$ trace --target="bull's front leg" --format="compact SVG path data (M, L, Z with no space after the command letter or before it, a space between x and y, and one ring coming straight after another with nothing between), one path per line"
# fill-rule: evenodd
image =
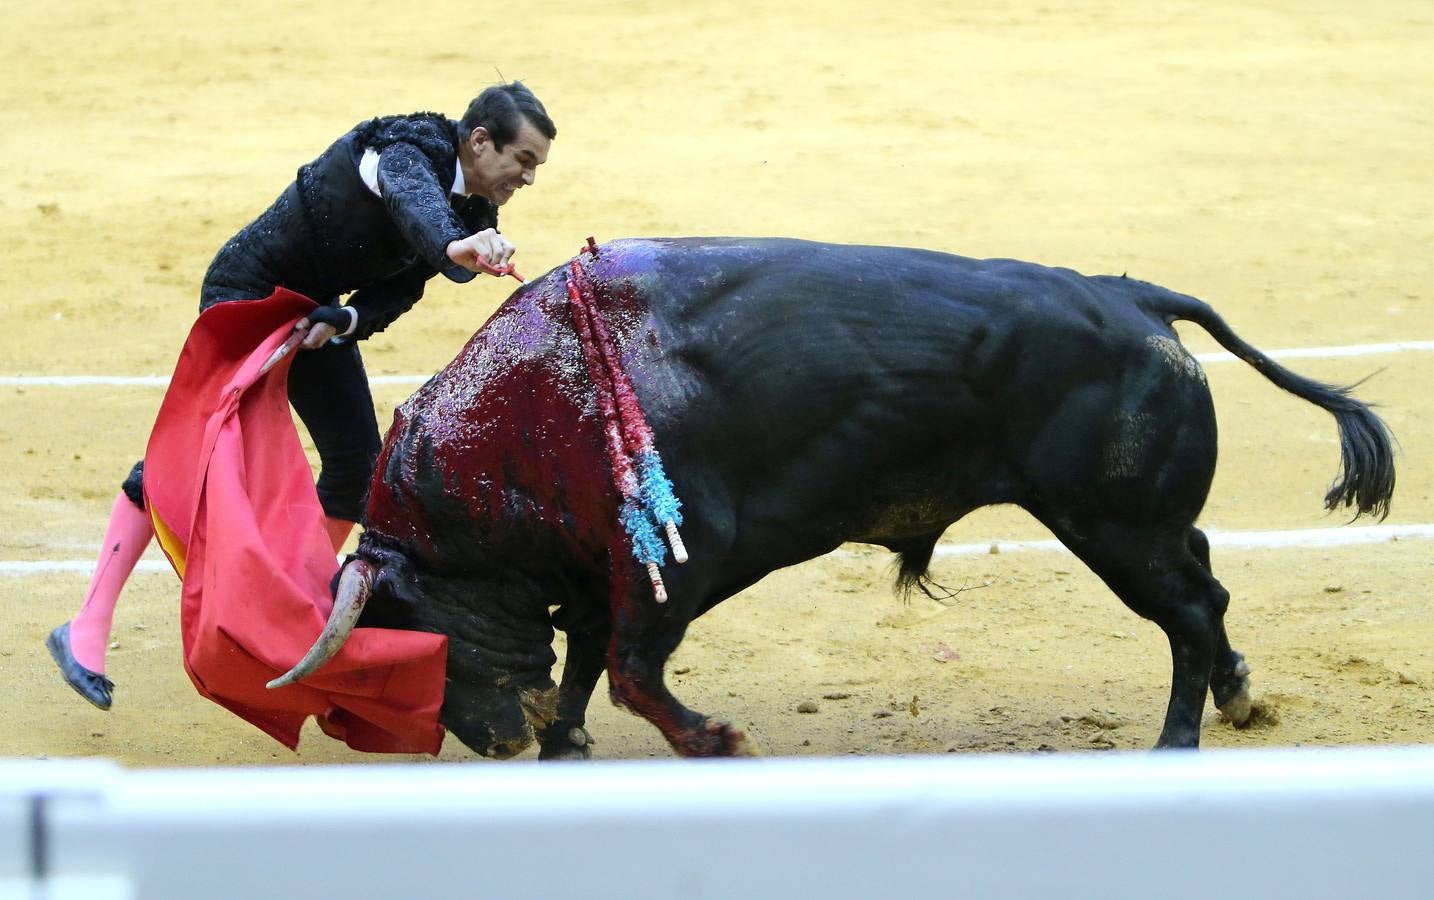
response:
M585 728L585 712L596 684L604 669L609 632L608 627L594 627L584 630L571 630L567 636L567 649L556 709L556 719L539 734L540 760L568 760L589 759L594 741Z
M674 598L667 604L657 605L645 584L630 596L627 608L617 612L608 651L608 671L611 700L653 723L680 755L694 757L758 755L759 750L754 741L733 724L709 718L684 706L665 686L664 665L682 638L693 611Z

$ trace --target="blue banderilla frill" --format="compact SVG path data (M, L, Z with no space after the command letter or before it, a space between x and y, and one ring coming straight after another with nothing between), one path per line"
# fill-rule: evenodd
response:
M667 555L658 526L664 529L676 562L685 563L688 557L677 527L682 524L681 505L654 446L652 433L597 306L596 295L591 280L577 258L570 261L566 286L573 313L574 324L602 416L615 487L622 499L618 515L635 558L646 567L658 603L666 601L666 592L659 569ZM585 251L595 257L598 251L591 238Z

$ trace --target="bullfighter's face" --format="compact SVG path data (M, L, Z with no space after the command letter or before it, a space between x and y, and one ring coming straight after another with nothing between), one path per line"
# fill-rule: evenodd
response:
M501 207L520 189L535 182L536 168L546 162L551 141L525 119L513 140L498 149L487 129L480 126L470 132L467 143L468 159L463 171L467 190L488 199Z

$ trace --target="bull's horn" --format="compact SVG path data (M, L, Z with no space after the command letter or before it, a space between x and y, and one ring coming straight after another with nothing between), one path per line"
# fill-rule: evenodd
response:
M338 653L352 631L370 595L376 573L372 565L363 559L355 559L346 565L341 573L334 603L328 619L321 633L305 656L286 674L267 683L267 688L272 689L295 683L312 674Z

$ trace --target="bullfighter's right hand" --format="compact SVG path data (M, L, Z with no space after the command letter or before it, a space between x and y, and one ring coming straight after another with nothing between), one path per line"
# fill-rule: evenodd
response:
M515 246L494 229L487 229L460 240L449 243L446 251L449 258L455 263L476 273L504 267L515 252Z

